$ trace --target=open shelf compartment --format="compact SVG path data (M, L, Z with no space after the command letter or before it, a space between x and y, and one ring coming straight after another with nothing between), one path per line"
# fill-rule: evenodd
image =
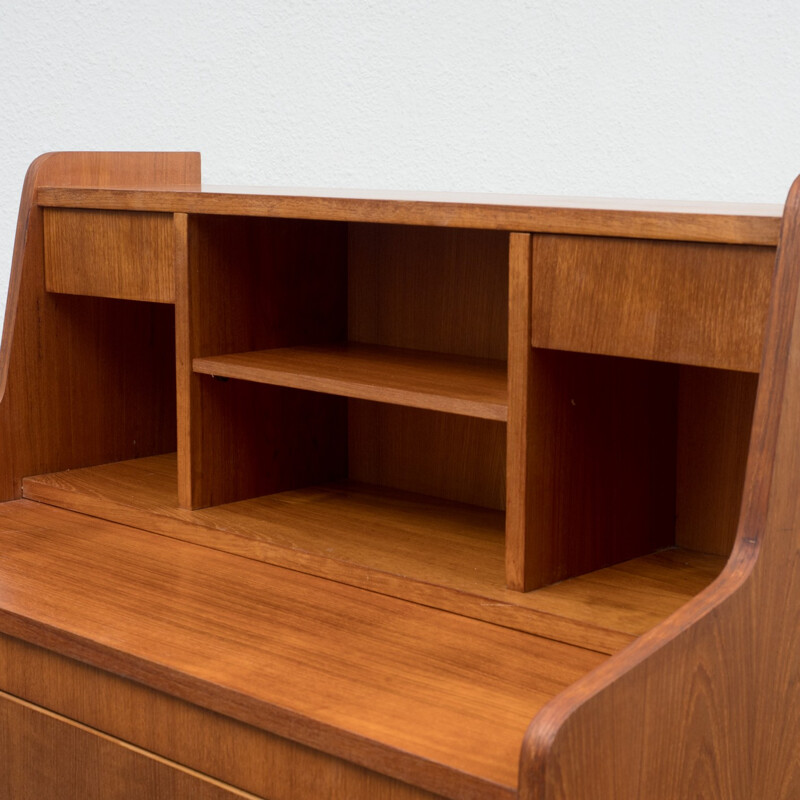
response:
M502 232L290 220L189 216L185 234L185 280L178 280L177 315L187 320L188 337L178 344L179 385L187 411L179 433L178 476L182 506L194 509L347 480L478 506L502 513L505 505L509 236Z

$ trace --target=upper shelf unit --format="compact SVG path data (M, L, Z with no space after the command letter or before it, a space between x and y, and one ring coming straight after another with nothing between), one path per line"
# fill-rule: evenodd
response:
M493 513L492 535L505 550L507 584L514 589L529 590L674 545L722 555L729 552L743 473L773 251L767 246L721 244L727 240L770 241L773 216L712 208L655 213L647 208L537 204L474 206L422 198L404 201L183 191L44 189L45 279L51 292L176 303L178 503L187 511L300 490L327 496L330 485L366 484L377 491L417 493L420 509L438 503L437 514L454 519L452 501L474 507L476 519ZM656 230L666 238L717 238L716 244L634 240ZM119 206L123 209L51 207L53 203ZM630 239L586 234L624 230ZM162 396L153 409L169 408ZM506 230L516 221L524 232Z

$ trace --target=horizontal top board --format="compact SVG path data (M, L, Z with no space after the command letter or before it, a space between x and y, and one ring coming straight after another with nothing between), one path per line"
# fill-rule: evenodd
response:
M40 187L37 201L41 206L313 219L576 234L776 246L778 240L782 211L781 205L578 198L514 195L318 189L258 188L187 185L171 187L114 188L110 187Z

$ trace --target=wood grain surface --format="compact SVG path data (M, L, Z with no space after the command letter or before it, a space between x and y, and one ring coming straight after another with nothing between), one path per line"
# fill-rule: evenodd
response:
M307 800L311 798L362 800L435 800L434 795L370 770L282 738L147 687L17 639L0 635L0 680L9 693L146 750L209 777L270 800ZM63 797L55 793L35 795L35 800ZM127 786L122 779L114 789L123 793ZM135 779L130 790L140 791ZM175 796L167 793L163 800L171 800Z
M531 238L530 234L514 233L510 235L509 272L508 381L508 416L507 435L505 571L507 587L519 591L525 591L533 587L529 576L532 571L531 561L540 555L532 541L535 531L529 524L533 478L536 460L542 456L535 448L535 439L529 426L533 425L533 401L540 388L535 382L534 354L529 344L531 340Z
M43 182L61 185L88 184L105 185L112 179L118 184L199 182L200 161L197 153L53 153L39 157L30 167L23 186L0 356L0 499L19 497L22 476L173 450L175 445L173 321L170 307L48 294L44 289L42 209L35 205L36 192Z
M194 372L357 398L502 421L507 417L507 388L506 365L504 361L468 358L421 351L350 343L333 345L280 348L193 359Z
M188 215L176 212L173 216L173 240L174 248L173 259L175 275L175 351L176 408L176 454L177 458L176 475L178 504L183 508L192 508L193 501L192 420L200 417L198 386L194 385L197 379L192 369L192 357L188 229Z
M368 225L351 223L348 227L348 341L482 358L506 360L507 350L509 236L503 232L475 230L451 230L395 225Z
M17 800L134 800L145 797L157 800L233 800L237 798L259 800L255 795L227 786L200 773L159 757L0 691L0 758L4 767L0 771L0 796Z
M531 389L527 403L527 483L524 515L525 547L523 588L528 590L674 545L675 482L676 476L677 366L639 360L535 349L529 367Z
M800 181L791 190L782 223L775 207L531 198L201 189L198 154L56 154L32 163L23 190L0 359L0 501L0 587L0 760L0 794L56 797L53 777L74 762L65 791L81 797L87 781L127 798L141 779L149 796L357 796L591 800L606 798L793 800L800 795L800 353ZM120 299L155 258L160 302L175 268L174 313L167 303ZM477 385L440 368L454 359L493 359L498 371L488 400L486 373ZM418 350L411 365L330 356L349 342L352 347ZM124 267L98 281L91 275L118 250ZM509 386L505 402L496 395L506 360ZM293 352L291 369L265 363ZM46 291L46 281L87 295ZM230 364L242 352L259 365ZM42 769L26 783L32 760ZM171 737L170 722L188 723Z
M340 341L346 336L346 227L340 224L287 220L192 216L188 219L186 268L189 274L177 282L187 297L180 302L188 315L188 354L182 346L181 369L191 369L192 358L268 348ZM182 438L182 457L188 456L192 507L197 508L347 477L347 404L342 398L240 381L220 382L202 374L188 377L189 402L182 401L182 408L190 408L189 453L185 454L186 434Z
M348 405L348 476L355 481L412 492L498 510L504 509L505 500L505 461L506 427L503 422L360 400L349 400Z
M775 253L772 248L751 247L590 237L534 236L532 296L532 344L537 347L640 358L754 372L758 372L761 362L764 328Z
M507 350L508 288L508 235L503 232L452 230L395 225L349 224L347 246L348 340L355 343L417 350L505 362ZM505 506L505 426L500 423L352 399L348 404L348 475L356 480L498 509Z
M586 800L603 797L692 798L703 797L745 800L760 797L787 800L800 796L800 564L800 503L796 485L800 467L800 340L798 290L800 283L800 179L792 186L786 207L773 284L738 533L731 558L718 580L673 616L550 703L532 722L523 748L520 769L520 796L526 800Z
M351 484L294 491L191 512L177 508L174 456L161 456L25 479L25 496L39 501L320 576L608 653L615 652L654 626L707 586L721 570L725 559L678 549L666 550L527 593L504 589L503 514L419 496Z
M146 212L115 212L67 209L44 209L45 284L48 291L72 294L168 303L175 303L173 252L174 248L172 215Z
M518 752L530 717L548 700L607 658L593 652L133 529L22 500L0 505L0 541L4 556L0 565L0 628L3 632L134 679L175 696L448 797L510 797L516 789Z
M675 544L688 549L729 556L737 533L758 378L756 374L682 366L679 375L676 516Z
M521 195L376 192L349 190L307 190L271 188L206 187L201 191L193 187L121 189L96 189L87 180L85 188L65 188L55 181L38 195L41 205L81 208L116 209L264 216L491 229L553 233L735 243L774 246L779 236L781 209L780 205L686 202L529 196Z

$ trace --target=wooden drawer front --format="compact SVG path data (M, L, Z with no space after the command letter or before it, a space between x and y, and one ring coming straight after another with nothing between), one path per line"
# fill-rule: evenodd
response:
M775 258L775 248L591 237L535 235L532 256L532 345L537 347L648 359L754 372L759 371L770 284Z
M93 296L172 303L175 295L173 261L174 257L173 214L160 213L58 209L44 208L45 279L47 291Z
M257 797L232 788L168 761L0 691L0 797L18 800L151 800L228 800Z

